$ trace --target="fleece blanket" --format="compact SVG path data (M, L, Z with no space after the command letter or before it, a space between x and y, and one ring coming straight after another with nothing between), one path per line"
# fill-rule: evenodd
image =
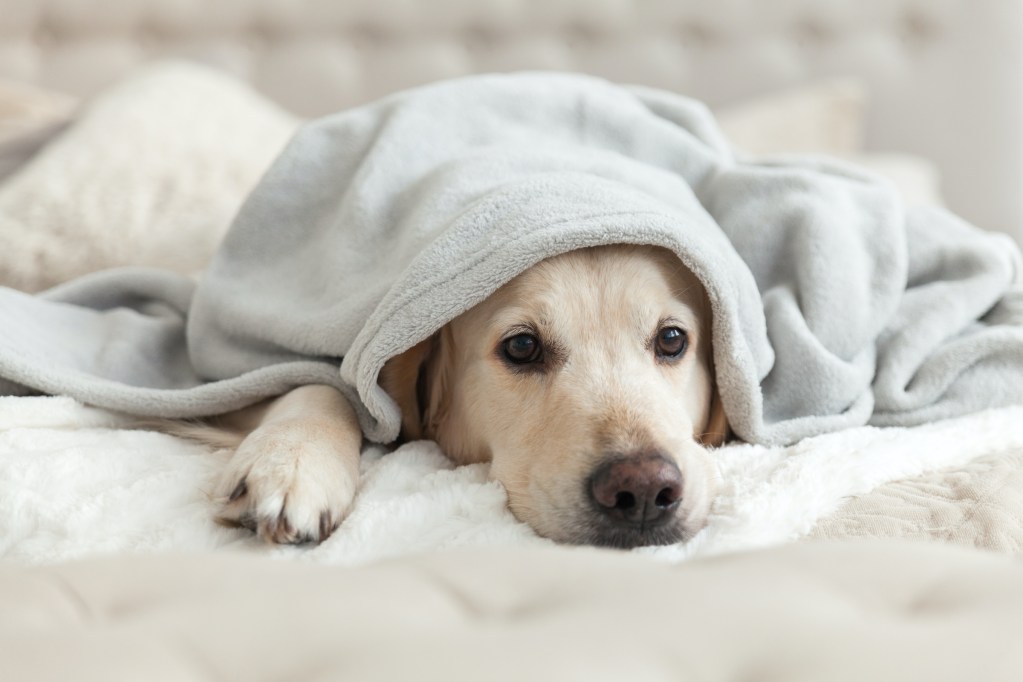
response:
M228 452L216 452L165 434L131 429L129 417L82 405L66 397L0 398L0 558L24 564L53 563L97 554L196 551L221 548L334 565L360 565L386 558L448 548L551 546L508 512L504 490L489 478L488 464L455 467L433 443L422 441L404 445L391 452L371 444L363 452L360 488L351 514L333 535L317 547L269 546L247 531L220 527L211 521L218 509L210 494ZM706 527L685 545L639 548L632 551L668 562L786 543L805 538L893 537L938 540L1013 554L1023 552L1023 506L1017 496L992 489L1008 480L1002 477L980 495L954 504L950 497L965 475L976 485L984 481L983 460L1023 456L1023 407L1008 407L912 428L860 427L810 438L790 447L732 443L714 451L722 486ZM915 486L914 504L873 505L867 524L861 508L848 517L846 509L883 491Z
M903 207L890 186L853 168L823 160L752 162L736 158L705 107L685 97L568 74L518 74L467 78L424 87L304 125L251 194L197 289L188 278L161 271L126 269L87 276L37 296L0 290L0 376L4 393L54 392L117 410L156 416L192 416L223 412L305 382L334 384L354 401L367 437L379 442L393 441L399 430L399 411L375 381L384 361L418 342L538 260L573 249L609 243L645 243L670 248L704 282L713 307L715 374L734 432L751 443L782 443L863 423L910 424L1023 400L1023 300L1018 249L1005 237L982 233L939 209Z

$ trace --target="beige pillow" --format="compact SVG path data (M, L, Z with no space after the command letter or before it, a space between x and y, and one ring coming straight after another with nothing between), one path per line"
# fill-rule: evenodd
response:
M866 152L864 148L865 117L869 103L866 87L856 79L838 79L774 93L740 103L719 108L715 113L723 131L740 153L753 157L787 154L822 154L847 160L889 180L907 202L941 205L939 171L933 163L921 157L905 154Z
M737 104L720 108L715 113L721 127L737 149L754 156L788 153L815 153L845 156L863 151L864 120L867 104L866 88L856 80L842 79L776 92Z
M908 154L890 153L863 153L851 155L846 159L854 163L888 179L896 188L908 204L927 204L941 207L945 203L940 192L940 172L934 163L922 157Z
M33 292L99 269L125 265L151 266L189 273L201 270L220 241L243 200L298 125L298 120L232 77L201 67L175 62L146 67L85 103L67 128L45 140L46 144L0 183L0 283ZM8 160L24 150L11 149L7 144Z

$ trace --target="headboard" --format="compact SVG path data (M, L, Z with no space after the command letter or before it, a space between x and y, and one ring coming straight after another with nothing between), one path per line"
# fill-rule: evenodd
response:
M870 149L916 153L936 161L943 176L943 192L952 208L980 226L1010 232L1023 242L1023 0L107 0L0 0L0 74L81 95L89 94L144 60L170 55L191 58L233 71L298 114L315 115L359 103L399 88L472 72L529 69L579 70L621 81L659 86L699 97L714 105L831 76L857 76L869 85L871 98L866 144Z

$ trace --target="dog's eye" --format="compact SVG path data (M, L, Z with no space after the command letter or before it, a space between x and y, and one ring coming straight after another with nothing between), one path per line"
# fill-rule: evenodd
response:
M510 337L503 342L503 353L506 359L515 364L526 364L538 362L541 358L542 348L539 340L535 335L523 333Z
M683 355L688 346L688 336L685 331L677 327L664 327L658 331L655 344L657 356L663 358L677 358Z

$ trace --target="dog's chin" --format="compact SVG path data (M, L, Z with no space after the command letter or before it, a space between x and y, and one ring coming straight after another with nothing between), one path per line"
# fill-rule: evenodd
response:
M583 544L620 549L630 549L642 546L669 545L687 542L694 534L682 521L676 521L659 524L644 528L638 528L627 526L621 526L611 523L596 523L589 531L582 534L580 540L577 544Z
M674 518L665 522L655 523L639 528L626 524L620 524L608 519L598 518L579 519L565 527L549 532L537 531L542 535L564 544L584 545L620 549L631 549L636 547L678 544L688 542L705 524L692 525L681 518Z

